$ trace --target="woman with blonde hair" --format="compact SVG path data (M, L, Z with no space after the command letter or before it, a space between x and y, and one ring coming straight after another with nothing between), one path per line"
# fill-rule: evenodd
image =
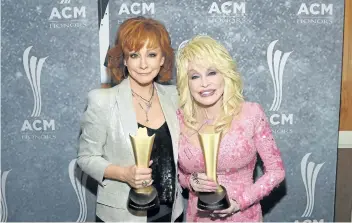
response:
M179 180L181 186L190 190L187 212L187 221L195 222L200 221L262 221L261 207L259 201L283 181L285 174L282 160L271 131L269 123L262 108L259 104L245 101L242 93L243 89L241 78L236 69L235 63L226 49L219 43L208 36L196 36L185 44L179 51L176 58L177 74L177 85L180 96L180 108L177 112L181 130L178 164ZM204 160L198 137L198 133L205 131L209 126L222 134L218 156L217 169L218 183L226 188L230 203L230 208L223 210L218 210L209 213L197 210L197 192L211 192L216 190L217 184L209 179L205 174ZM258 153L261 158L265 168L264 175L254 182L253 175Z
M111 222L143 221L154 222L172 222L177 220L183 211L183 201L180 187L177 180L177 155L179 128L176 115L178 95L175 86L161 84L171 79L174 56L169 35L165 27L158 21L141 17L127 19L119 28L115 45L109 52L109 68L117 85L108 89L96 89L88 93L88 107L84 113L81 125L83 130L80 138L77 162L81 169L93 178L99 183L98 187L96 213L98 221ZM130 212L127 205L130 188L140 189L151 185L156 188L160 204L160 208L148 211L141 215ZM129 135L136 135L138 127L146 128L149 136L155 134L154 142L151 154L151 168L140 168L135 165L135 159Z

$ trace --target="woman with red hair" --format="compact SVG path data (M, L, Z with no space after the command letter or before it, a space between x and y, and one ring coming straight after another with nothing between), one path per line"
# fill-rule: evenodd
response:
M98 187L96 213L98 221L111 221L115 222L124 221L158 221L169 222L178 221L183 211L183 201L180 187L176 179L177 173L177 152L179 132L179 128L176 115L178 95L175 86L161 85L171 79L174 60L173 50L168 32L160 22L142 17L125 20L119 28L114 47L108 52L109 58L108 67L113 78L117 85L111 88L93 90L88 95L88 106L81 123L82 131L78 153L78 163L82 170L99 182ZM160 203L160 209L149 211L146 215L140 216L131 213L127 207L129 192L131 188L142 188L152 185L156 188ZM136 134L138 127L145 127L149 135L156 134L151 155L151 168L136 168L132 147L128 136Z

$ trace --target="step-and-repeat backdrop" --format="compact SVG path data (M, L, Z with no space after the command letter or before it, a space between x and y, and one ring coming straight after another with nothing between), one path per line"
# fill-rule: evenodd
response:
M207 34L223 43L236 61L245 83L246 100L258 102L263 106L270 121L277 143L281 150L286 170L286 181L262 202L265 221L333 221L334 207L340 91L344 2L340 0L242 0L237 1L215 0L165 0L143 1L109 0L59 0L55 1L33 0L1 0L1 221L75 221L79 222L94 221L96 183L76 166L76 154L80 132L79 122L86 105L87 92L109 81L104 65L107 49L113 44L118 26L126 19L141 15L163 21L170 33L173 46L176 52L180 44L197 34Z

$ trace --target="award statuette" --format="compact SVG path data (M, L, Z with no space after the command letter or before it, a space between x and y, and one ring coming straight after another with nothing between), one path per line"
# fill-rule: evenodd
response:
M147 133L147 128L138 128L136 136L130 136L131 143L133 148L136 166L140 168L148 168L149 166L150 157L154 141L155 134L149 137ZM128 208L135 211L145 211L154 209L159 207L159 201L158 194L154 186L150 185L150 186L137 189L131 188L129 193L128 204Z
M211 130L210 133L199 133L200 144L202 149L205 163L206 173L207 177L214 181L214 182L218 184L217 179L217 170L218 152L220 144L221 133L215 133L215 131ZM198 209L205 211L209 211L220 210L226 209L230 207L230 202L226 190L223 186L219 185L215 192L199 192L198 197L198 201L197 205Z

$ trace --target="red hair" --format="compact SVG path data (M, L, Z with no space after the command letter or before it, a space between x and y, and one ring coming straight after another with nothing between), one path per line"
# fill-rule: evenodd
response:
M166 29L165 26L156 20L150 18L140 17L128 19L121 24L117 33L117 37L115 41L115 46L108 51L109 60L107 64L113 79L118 83L119 83L126 78L124 74L127 70L123 63L124 59L128 60L128 56L126 57L130 51L139 51L148 40L147 48L156 48L160 47L165 59L164 63L160 70L158 77L158 82L166 82L172 79L172 69L174 62L174 55L169 34Z

